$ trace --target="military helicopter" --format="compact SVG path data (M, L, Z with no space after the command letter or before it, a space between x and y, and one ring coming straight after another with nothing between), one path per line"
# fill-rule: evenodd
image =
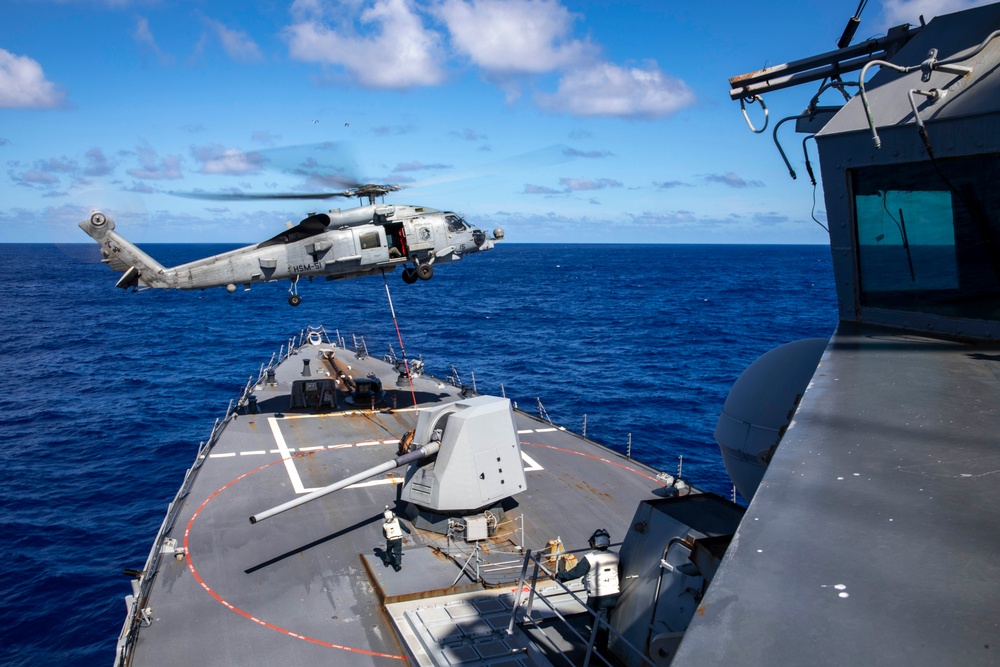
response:
M116 223L101 211L96 211L78 225L101 245L105 263L123 274L115 286L137 290L150 288L199 289L224 286L231 293L241 284L246 290L255 283L290 280L288 304L299 306L298 282L303 277L325 276L328 281L395 271L398 266L403 266L402 279L407 284L432 278L436 265L462 259L467 254L489 250L505 236L502 228L495 228L490 239L485 232L471 226L458 214L420 206L383 204L384 195L402 189L399 185L355 184L344 191L309 194L189 194L185 196L216 200L255 199L327 199L338 197L368 199L368 205L310 214L299 223L263 242L170 268L165 267L114 231Z

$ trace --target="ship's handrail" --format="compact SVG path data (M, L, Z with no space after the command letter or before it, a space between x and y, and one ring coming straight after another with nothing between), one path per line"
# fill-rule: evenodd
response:
M219 438L225 427L249 401L255 387L264 380L268 372L290 356L298 348L309 343L310 334L317 333L327 344L332 344L324 326L310 327L299 332L298 337L293 337L274 354L266 365L261 366L256 378L251 376L238 399L230 401L224 419L216 419L208 439L200 443L195 461L187 471L180 488L168 508L138 579L138 590L130 606L117 643L115 667L127 667L130 663L139 625L144 623L149 625L145 610L163 553L163 546L177 519L182 500L187 496L196 474Z
M595 651L595 642L600 626L604 628L616 637L616 643L619 642L631 651L644 663L652 667L656 667L655 663L599 615L596 610L592 609L561 581L555 579L555 574L543 565L539 556L528 549L524 556L516 598L512 609L507 631L508 635L513 634L515 625L538 624L531 616L532 606L536 598L544 603L549 609L566 627L568 631L586 646L586 652L582 666L588 667L593 656L599 659L602 663L611 667L612 663L606 657ZM547 577L546 584L555 583L574 600L584 607L593 619L591 637L587 638L580 634L559 611L556 606L537 590L538 578L540 571ZM527 591L529 596L519 624L517 617L521 607L522 594ZM535 563L529 582L527 571L530 563ZM573 665L568 655L560 653L566 661Z

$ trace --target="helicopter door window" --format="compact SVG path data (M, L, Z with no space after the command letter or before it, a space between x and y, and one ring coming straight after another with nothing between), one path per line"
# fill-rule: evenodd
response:
M359 236L360 245L362 250L376 248L380 247L380 240L378 232L370 232L368 233L364 233Z

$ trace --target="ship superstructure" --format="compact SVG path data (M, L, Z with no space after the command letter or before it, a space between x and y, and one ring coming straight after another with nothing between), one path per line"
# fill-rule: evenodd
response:
M830 341L806 342L765 355L746 372L730 394L716 433L734 480L752 503L681 647L674 664L995 664L1000 632L1000 579L995 556L1000 551L997 473L1000 400L997 343L1000 332L1000 206L995 180L1000 161L1000 4L935 18L925 26L899 27L880 41L732 79L733 97L763 95L771 86L814 81L852 92L851 100L836 110L812 104L795 120L816 135L839 301L840 323ZM767 408L759 390L771 379L794 376L783 389L784 403Z

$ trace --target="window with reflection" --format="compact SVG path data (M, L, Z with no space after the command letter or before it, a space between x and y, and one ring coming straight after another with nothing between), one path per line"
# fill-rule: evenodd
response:
M448 226L449 232L461 232L468 228L468 226L462 218L454 214L446 214L446 219Z
M861 305L975 319L1000 320L1000 224L997 213L1000 208L1000 190L992 186L1000 175L1000 155L938 160L936 166L931 162L871 167L852 171L856 242Z
M371 249L380 247L380 241L379 234L376 232L361 233L359 237L361 249Z

